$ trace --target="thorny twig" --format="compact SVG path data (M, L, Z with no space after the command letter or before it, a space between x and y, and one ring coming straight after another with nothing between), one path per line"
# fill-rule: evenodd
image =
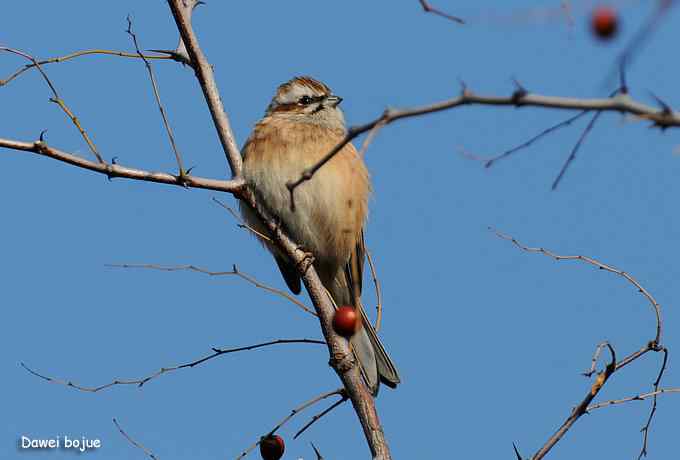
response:
M41 66L48 64L64 62L81 56L92 55L106 55L129 58L140 58L139 53L131 53L119 51L100 49L90 49L78 51L62 56L55 57L37 61L37 63L26 64L22 67L18 69L8 77L4 79L0 79L0 87L6 85L25 72L40 65ZM160 55L143 55L145 59L154 60L172 60L172 56Z
M153 452L137 441L135 440L126 433L119 424L115 417L113 418L113 422L121 434L134 446L138 448L144 452L147 456L154 460L158 460L158 457L153 454Z
M322 394L305 402L291 410L291 413L284 417L280 422L275 425L275 427L257 441L243 451L241 453L235 460L240 460L246 456L259 445L262 439L273 434L296 415L311 406L325 399L337 394L342 395L346 394L344 388L340 388L335 390Z
M630 65L634 58L638 50L642 48L643 44L652 36L655 31L659 30L659 24L664 17L677 2L674 0L658 0L656 9L649 18L645 21L637 32L633 36L624 49L618 57L612 70L609 74L607 80L613 79L613 75L626 65Z
M318 414L314 415L307 424L304 425L293 437L293 439L296 439L317 421L337 407L341 404L348 400L348 398L344 393L341 398L325 409Z
M451 15L433 7L425 0L419 0L420 3L423 9L426 13L431 13L447 19L462 25L462 24L466 24L464 20L458 17Z
M186 175L180 153L176 144L172 129L169 123L165 109L161 101L157 82L151 65L139 48L137 37L132 28L132 19L128 14L127 21L128 27L126 31L130 36L133 42L136 51L138 55L143 61L149 76L153 91L154 96L158 107L172 148L175 156L178 167L178 174L181 179Z
M112 163L90 161L76 155L51 147L41 138L37 141L29 142L0 138L0 147L20 151L30 152L107 176L109 179L122 178L184 187L204 189L231 193L237 196L241 195L245 187L245 181L240 177L229 180L220 180L186 175L181 178L177 175L161 172L155 172L127 167L112 161Z
M155 264L108 264L105 266L116 268L129 268L150 269L169 272L180 271L192 271L212 276L237 276L247 281L256 287L284 298L288 300L296 305L306 312L314 316L318 316L312 309L287 292L267 285L259 281L253 277L239 270L237 266L234 264L231 271L212 271L193 265L180 265L166 266Z
M326 342L319 340L303 338L304 339L279 339L258 344L228 349L212 348L213 353L188 363L170 367L165 367L145 377L137 379L127 380L116 379L109 383L94 387L88 387L77 384L69 380L63 380L43 375L35 371L22 362L20 364L26 371L50 383L58 384L73 388L80 391L94 393L116 386L134 385L138 387L141 387L150 381L164 374L186 368L192 368L216 357L227 354L243 351L252 350L273 345L284 344L302 343L309 344L320 344L325 345Z
M277 248L293 262L314 305L318 315L320 328L327 343L331 366L340 379L351 401L372 455L385 460L391 460L390 449L383 431L374 400L361 376L347 341L333 330L332 321L335 312L326 294L323 284L305 251L301 250L300 245L291 239L280 226L278 221L269 211L259 204L254 192L247 187L243 187L237 197L247 206L253 209L262 221ZM201 48L191 22L191 2L180 0L167 0L196 77L199 82L232 173L234 180L242 179L243 160L240 153L217 87L212 68Z
M76 116L66 104L64 100L59 95L54 85L47 75L38 61L32 56L22 51L16 49L5 47L0 47L0 51L4 51L23 57L28 60L30 60L40 73L50 89L53 95L50 101L58 105L76 127L87 144L90 150L100 164L104 164L105 163L94 144Z
M547 128L542 131L528 140L493 157L489 158L481 158L467 153L463 153L466 157L483 162L485 167L487 168L491 167L494 163L530 146L535 142L549 134L559 129L570 125L575 121L586 115L589 111L585 110L569 118Z
M580 147L587 136L592 130L595 124L603 112L597 111L593 116L572 149L568 157L554 181L551 186L551 190L555 190L563 177L570 164L573 162Z
M519 241L512 237L492 228L488 229L500 238L510 242L517 247L526 252L543 254L558 261L563 260L579 260L594 266L598 268L621 276L638 289L638 290L650 303L656 315L656 333L652 344L655 351L660 351L659 347L661 342L662 330L661 307L655 299L640 283L627 273L614 267L587 256L577 255L560 255L541 247L531 247L523 245ZM626 358L616 367L622 367L628 363Z
M638 460L647 455L649 430L650 426L657 409L657 396L660 394L659 387L661 380L666 369L668 357L668 349L665 347L661 350L664 354L662 363L657 377L653 385L654 391L652 406L646 423L641 430L643 434L643 444L639 455ZM674 392L670 388L667 392Z
M653 126L661 128L680 127L680 113L673 111L663 110L634 101L627 93L619 92L615 96L599 99L583 99L551 96L532 93L525 91L516 91L509 96L484 96L475 94L465 86L461 94L456 97L436 103L418 107L402 109L386 109L382 115L371 121L362 125L353 126L349 128L344 138L315 164L303 170L297 179L290 181L286 184L289 191L291 202L291 208L294 209L294 192L296 188L313 177L316 172L341 151L343 147L360 135L371 130L378 124L387 125L398 120L447 110L466 105L478 105L518 107L523 106L539 107L569 110L612 112L626 113L637 116L639 119L651 121Z
M556 260L579 260L623 277L643 294L651 304L656 316L656 331L655 338L647 343L642 348L617 362L615 351L609 342L603 342L598 345L591 361L591 369L583 374L589 378L595 371L596 363L604 347L609 349L611 356L611 361L597 377L590 391L578 406L574 408L569 416L559 429L553 434L532 458L532 460L539 460L543 458L581 416L591 410L615 404L653 397L653 403L647 422L641 431L643 432L643 446L638 459L647 454L648 436L648 431L657 407L657 395L666 392L680 392L680 389L659 390L659 385L667 364L668 350L660 344L662 333L662 324L660 306L649 292L644 288L630 275L625 272L586 256L563 256L541 247L531 247L523 245L519 241L512 237L490 228L493 233L500 238L511 242L517 247L526 252L543 254ZM634 361L649 351L664 352L663 361L652 392L618 400L607 401L603 403L591 404L608 379L617 371Z
M230 213L238 223L237 226L247 230L266 241L272 242L272 239L248 225L234 209L227 205L217 198L213 197L212 200Z
M596 369L597 362L602 351L606 347L609 342L605 341L597 345L596 350L591 360L591 368L587 371L581 374L586 377L591 377L595 373Z
M587 413L587 408L592 400L596 397L607 381L616 370L616 355L612 346L607 343L606 345L610 352L611 356L611 361L598 376L594 384L581 402L574 408L569 416L556 432L553 434L532 458L532 460L539 460L543 458L566 433L581 416Z

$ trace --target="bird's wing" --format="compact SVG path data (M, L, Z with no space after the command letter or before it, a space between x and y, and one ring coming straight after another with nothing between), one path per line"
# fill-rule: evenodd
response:
M293 267L285 260L279 255L274 255L275 259L281 273L289 289L296 295L300 294L301 290L301 280L297 270Z
M349 288L349 298L352 299L355 306L360 305L360 300L362 292L363 272L365 257L365 245L363 231L362 229L360 237L356 245L355 249L351 255L349 260L345 267L345 274L348 290Z

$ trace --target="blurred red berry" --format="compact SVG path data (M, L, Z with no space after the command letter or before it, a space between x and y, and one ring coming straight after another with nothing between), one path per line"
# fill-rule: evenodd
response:
M618 29L619 22L616 10L610 7L600 6L593 11L591 18L591 25L593 33L599 38L605 40L611 39L615 36Z
M359 321L356 309L351 306L342 306L336 310L333 320L333 327L336 333L347 338L353 336L357 329L358 323Z
M260 450L261 456L263 460L279 460L283 455L285 448L284 441L280 436L276 435L269 435L262 438L260 442Z

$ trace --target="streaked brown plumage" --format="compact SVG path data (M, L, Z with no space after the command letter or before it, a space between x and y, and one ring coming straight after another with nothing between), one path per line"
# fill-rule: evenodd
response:
M393 388L400 381L396 369L382 346L364 312L360 302L364 257L363 228L367 215L370 186L369 176L363 161L352 144L348 144L310 179L295 190L295 210L290 209L290 196L285 184L297 178L304 169L315 164L343 138L346 132L344 118L338 105L342 99L334 95L327 86L309 77L297 77L279 87L263 119L258 122L243 149L245 179L258 196L258 202L279 219L284 228L293 239L314 255L314 264L324 285L338 305L354 305L361 311L364 325L351 341L365 380L372 392L376 395L380 380ZM288 286L296 294L301 291L300 279L295 269L274 245L264 242L274 256ZM246 221L260 233L268 233L253 211L242 204L241 209Z

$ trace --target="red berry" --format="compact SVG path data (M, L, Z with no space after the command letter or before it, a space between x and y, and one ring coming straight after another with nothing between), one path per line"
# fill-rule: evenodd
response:
M262 459L267 460L279 460L283 455L285 448L284 441L280 436L276 435L269 435L264 437L260 441L260 451Z
M616 34L618 27L618 16L616 10L610 7L600 6L593 11L591 18L591 25L593 33L599 38L604 40L611 39Z
M359 319L355 308L351 306L342 306L336 310L333 320L333 327L336 333L347 338L353 336L357 329L359 323Z

